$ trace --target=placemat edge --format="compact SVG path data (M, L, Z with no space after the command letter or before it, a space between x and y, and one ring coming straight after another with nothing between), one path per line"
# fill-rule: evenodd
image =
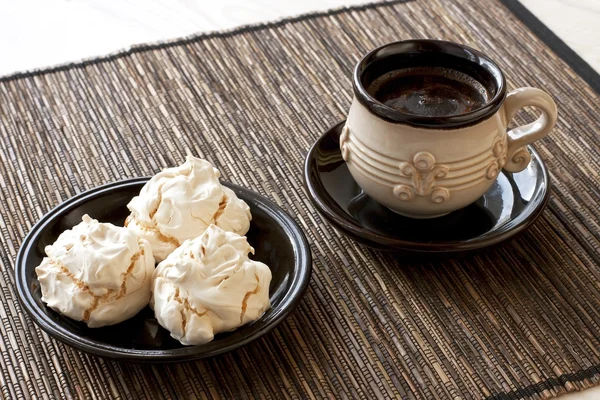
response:
M284 17L276 20L251 24L247 24L230 29L205 32L199 32L186 36L153 42L138 44L108 54L65 63L52 66L11 73L0 77L0 83L12 81L62 71L80 68L95 64L113 61L137 53L154 50L168 48L212 38L223 38L247 32L253 32L311 19L335 15L347 12L360 11L416 1L418 0L379 0L358 5L340 7L321 11L310 12L290 17Z

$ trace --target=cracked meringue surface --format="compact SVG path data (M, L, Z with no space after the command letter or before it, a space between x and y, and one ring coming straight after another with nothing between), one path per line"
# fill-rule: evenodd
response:
M72 319L84 322L91 328L116 324L132 317L147 305L151 296L151 281L155 266L155 262L150 245L146 240L138 238L132 231L106 223L101 223L85 214L81 223L61 233L55 242L45 248L46 256L35 270L41 287L42 301L56 311Z
M139 236L149 241L152 247L154 257L159 262L163 260L185 240L196 238L204 232L210 224L214 224L228 231L243 235L247 232L250 226L251 214L248 205L236 196L234 192L219 182L220 173L207 161L187 155L185 163L180 166L166 169L154 176L142 189L139 195L133 198L127 206L131 213L124 224Z
M154 273L152 290L153 294L150 304L160 325L171 332L171 336L185 345L198 345L212 341L215 334L235 329L251 321L257 320L270 306L269 293L269 285L271 281L271 272L268 266L260 262L249 259L248 253L255 253L246 238L235 233L225 231L217 226L211 224L200 237L185 242L158 265Z

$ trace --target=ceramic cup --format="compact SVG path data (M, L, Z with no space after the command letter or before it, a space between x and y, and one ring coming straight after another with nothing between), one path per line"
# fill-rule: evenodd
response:
M489 189L502 169L512 173L522 171L532 159L526 145L547 135L556 122L557 112L555 103L548 94L539 89L527 87L514 90L506 95L506 81L500 69L490 58L478 51L456 43L433 40L410 40L387 44L368 53L356 66L353 75L354 98L340 138L340 150L350 172L360 187L377 202L400 214L415 218L434 218L464 207L475 201ZM489 101L479 108L463 114L439 117L407 114L385 105L369 94L366 89L375 79L389 72L410 67L439 67L457 70L477 80L489 92ZM507 131L508 124L518 110L526 106L534 106L542 112L539 118L532 123Z

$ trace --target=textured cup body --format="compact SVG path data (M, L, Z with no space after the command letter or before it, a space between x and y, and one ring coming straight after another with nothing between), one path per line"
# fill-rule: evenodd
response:
M400 214L415 218L434 218L462 208L474 202L490 188L507 160L507 122L504 107L487 119L472 125L455 129L437 129L416 127L406 124L388 122L375 115L355 98L352 104L340 138L340 149L352 175L360 187L377 202Z

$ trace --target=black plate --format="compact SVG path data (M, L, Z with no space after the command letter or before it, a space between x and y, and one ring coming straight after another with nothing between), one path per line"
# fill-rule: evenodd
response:
M344 120L327 131L313 146L307 156L305 164L305 183L312 201L319 211L334 225L344 233L364 244L377 249L423 253L450 253L478 249L498 243L524 230L540 215L549 198L550 189L548 173L539 155L532 147L527 146L533 159L525 170L514 174L502 171L491 188L473 204L445 216L433 219L414 219L398 215L375 201L363 192L354 180L342 158L339 147L339 138Z
M80 350L101 356L122 360L152 362L159 361L184 361L212 356L232 350L250 342L270 331L288 315L300 300L309 283L312 267L310 250L304 234L296 223L280 208L270 201L247 189L228 183L222 183L231 189L250 206L253 218L247 236L249 243L256 249L252 259L263 262L271 268L272 274L270 293L271 308L258 320L229 333L218 334L212 342L199 346L184 346L170 336L169 332L159 326L151 309L147 307L133 318L113 326L90 329L83 323L74 321L55 312L42 303L40 287L34 270L43 259L45 246L53 243L61 232L78 224L86 213L102 222L110 222L121 227L128 213L126 205L140 190L149 178L135 178L102 186L76 196L52 210L37 223L25 239L18 254L15 269L18 293L23 306L41 328L57 339Z

